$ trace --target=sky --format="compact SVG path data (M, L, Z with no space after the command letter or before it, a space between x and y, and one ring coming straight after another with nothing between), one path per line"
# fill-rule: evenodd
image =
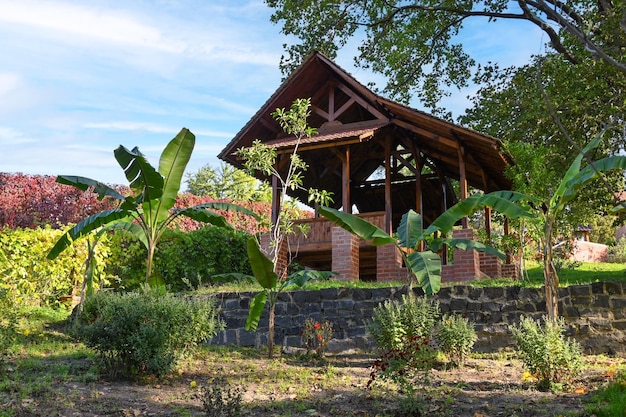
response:
M124 175L112 153L121 144L130 149L137 145L155 168L164 146L185 126L196 135L196 145L186 173L193 173L206 164L219 166L217 155L280 85L282 76L278 67L284 43L289 41L269 19L272 11L260 0L89 0L0 0L0 164L0 171L47 175L79 175L111 184L127 184ZM476 21L463 34L463 43L480 62L495 61L505 65L524 65L531 55L540 53L545 40L538 29L525 21L494 25ZM363 84L384 81L375 75L352 66L357 45L356 40L340 51L336 62ZM456 93L442 103L456 116L461 115L475 86Z

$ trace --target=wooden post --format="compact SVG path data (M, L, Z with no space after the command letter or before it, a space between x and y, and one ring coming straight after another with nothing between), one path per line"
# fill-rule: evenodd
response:
M459 171L460 178L459 182L460 188L460 200L465 200L468 196L468 185L466 173L465 156L464 158L465 151L463 146L459 142L458 147ZM469 223L467 217L462 218L462 228L468 228Z
M392 206L391 183L391 139L388 135L385 139L385 188L384 192L385 198L385 232L391 235L392 229Z
M348 146L345 151L344 157L342 160L342 199L343 211L346 213L352 213L351 201L350 174L351 176L350 167L350 147Z

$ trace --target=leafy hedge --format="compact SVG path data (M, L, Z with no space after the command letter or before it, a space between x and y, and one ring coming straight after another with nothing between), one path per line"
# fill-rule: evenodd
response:
M241 231L208 226L191 232L168 231L158 246L155 256L155 271L160 274L169 288L174 291L197 288L203 283L207 283L212 275L233 272L251 274L246 249L248 234ZM111 239L111 253L106 270L107 275L117 277L125 288L130 289L136 288L145 281L145 271L146 249L135 239L127 234L117 232Z
M78 241L73 247L66 251L54 261L45 260L47 253L63 232L47 226L43 228L29 229L16 229L4 228L0 230L0 291L5 292L8 299L18 305L53 305L57 303L60 297L70 295L76 286L80 286L83 278L84 264L87 254L87 248L86 241ZM109 253L107 244L102 244L99 248L96 258L97 269L102 270Z
M46 260L47 253L63 232L47 226L43 228L27 229L15 229L5 228L0 230L0 291L16 304L45 305L56 305L60 298L78 292L82 284L87 252L86 239L81 239L65 251L54 261ZM170 231L158 247L155 262L156 271L160 272L171 290L195 288L201 283L206 283L212 275L229 272L251 273L246 250L247 234L241 231L218 228L210 226L190 232ZM118 233L102 237L96 248L96 272L106 285L114 284L127 289L136 288L145 281L146 248L138 241L127 233Z

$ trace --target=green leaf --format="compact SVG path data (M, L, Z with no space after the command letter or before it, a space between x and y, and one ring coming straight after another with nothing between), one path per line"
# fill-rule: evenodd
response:
M211 224L218 227L228 228L232 228L232 226L223 216L211 211L200 208L196 206L180 209L175 209L173 216L184 216L207 224Z
M209 202L194 206L192 207L199 208L203 208L215 210L220 210L227 211L236 212L248 215L254 218L259 221L262 220L260 216L254 212L240 205L232 203L220 202Z
M396 240L381 229L370 223L354 215L336 210L322 205L317 212L321 215L345 230L365 240L370 241L372 245L379 246L391 243L396 243Z
M78 176L59 175L56 179L56 182L61 184L70 185L83 191L86 191L92 187L93 187L92 191L99 195L98 199L101 200L105 197L110 197L121 200L126 198L116 190L101 182L84 177Z
M494 255L502 259L505 259L506 255L502 252L492 247L476 241L468 239L456 238L441 238L433 240L430 246L433 251L438 251L444 244L452 248L456 249L465 250L474 250L483 252Z
M397 232L398 233L399 243L398 243L400 247L413 249L416 248L417 244L424 239L423 222L422 216L413 210L410 210L403 215Z
M248 331L254 331L256 330L267 301L267 291L263 291L258 294L251 300L249 313L246 321L245 328Z
M157 199L161 197L163 190L164 179L149 163L143 154L135 146L131 152L121 144L114 152L115 158L124 171L130 187L137 194L141 194L141 201L149 201Z
M148 250L148 243L147 236L145 231L142 227L135 223L131 221L122 221L112 224L108 225L107 228L118 230L123 230L128 232L138 239Z
M313 279L322 280L326 280L337 273L329 271L323 271L311 270L307 269L298 271L290 275L286 281L287 285L293 284L299 287L303 287L309 280L315 280Z
M407 259L411 270L415 275L419 285L424 291L425 295L431 295L439 291L441 283L441 261L439 255L429 250L420 252L416 251L407 254Z
M481 194L475 194L459 202L447 210L434 220L425 231L424 235L431 235L439 230L446 235L451 232L455 224L464 217L470 216L479 209L487 207L491 207L496 211L512 219L520 218L535 219L535 217L527 208L517 203L524 200L529 201L534 201L535 199L524 194L511 191L497 191L485 195Z
M247 251L253 274L258 283L265 289L270 290L275 288L278 280L278 275L273 271L274 267L273 263L260 249L258 243L254 237L249 237L247 245Z
M123 220L128 218L128 212L120 209L116 209L112 210L106 210L90 216L84 219L62 235L47 255L47 259L52 260L55 258L68 247L72 245L72 242L82 236L84 236L97 229L110 223Z
M589 165L585 166L580 172L569 180L561 196L559 207L563 207L576 196L580 189L586 186L590 182L598 178L599 174L609 171L617 169L623 170L626 169L626 156L611 156L593 162L593 166Z
M168 215L169 210L174 207L178 193L180 189L182 177L189 161L195 145L195 136L188 129L183 128L168 144L161 154L158 171L164 180L162 186L162 195L154 214L156 215L159 221L163 221Z
M585 154L598 147L601 142L603 133L603 132L597 136L585 146L572 163L563 177L557 189L551 198L549 204L552 209L558 209L564 207L564 203L562 202L562 198L566 193L569 194L568 190L570 181L580 172L580 167Z

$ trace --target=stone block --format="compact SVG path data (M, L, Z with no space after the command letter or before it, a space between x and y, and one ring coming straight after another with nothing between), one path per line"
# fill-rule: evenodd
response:
M613 321L612 325L615 330L626 331L626 320L615 320L617 321Z
M612 308L617 309L622 309L626 308L626 297L611 297L611 304Z
M572 286L568 287L570 295L575 296L590 296L591 294L591 287L588 285L574 285L576 286Z
M239 333L238 338L238 345L241 346L246 347L257 346L257 334L253 332L249 332L244 330Z
M352 295L352 299L356 302L371 300L372 296L372 292L371 289L354 289Z
M600 295L595 295L594 305L595 307L606 308L610 308L609 301L609 295L603 294L598 294Z
M603 282L596 282L591 284L591 290L592 294L605 294L606 292L605 287L605 283Z
M505 291L503 287L487 287L483 288L483 294L486 299L491 300L497 300L501 302L504 296Z
M611 295L623 294L623 283L619 282L606 282L605 284L606 292Z
M467 302L467 300L462 298L451 298L453 299L450 299L449 307L450 305L450 310L454 312L462 312L466 310Z

